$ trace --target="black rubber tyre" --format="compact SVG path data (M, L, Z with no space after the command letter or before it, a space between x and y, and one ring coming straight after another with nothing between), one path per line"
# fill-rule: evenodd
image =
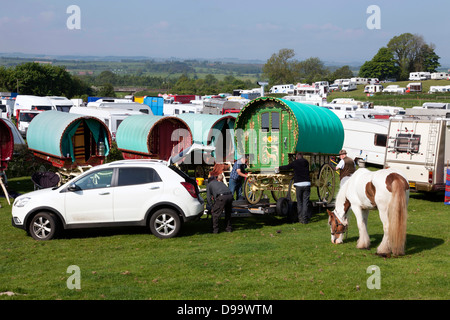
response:
M149 227L152 233L157 237L163 239L175 237L181 229L181 222L180 218L177 213L173 210L169 209L160 209L153 214L150 219L149 223Z
M52 213L46 212L39 212L33 217L28 226L28 231L32 238L36 240L40 240L44 241L53 239L58 234L59 230L59 222L57 218Z

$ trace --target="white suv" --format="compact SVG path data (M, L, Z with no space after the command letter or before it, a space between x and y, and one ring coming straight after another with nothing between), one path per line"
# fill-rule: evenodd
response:
M174 166L168 166L166 162L158 160L124 160L97 166L87 171L58 188L37 190L17 197L14 202L12 212L12 222L13 226L26 230L35 240L49 240L56 236L61 229L120 226L148 226L153 234L160 238L170 238L176 236L181 227L181 223L202 216L204 209L203 200L199 195L199 190L196 182Z

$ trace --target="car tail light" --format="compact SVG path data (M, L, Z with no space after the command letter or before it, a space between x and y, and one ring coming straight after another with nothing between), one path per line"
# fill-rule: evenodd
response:
M197 195L194 185L190 184L192 183L185 182L181 182L181 183L193 198L197 198Z
M428 180L429 183L432 183L433 181L433 171L429 171Z

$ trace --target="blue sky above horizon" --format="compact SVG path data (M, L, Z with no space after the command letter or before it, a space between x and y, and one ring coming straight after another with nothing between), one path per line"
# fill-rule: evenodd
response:
M427 43L434 43L442 64L450 65L450 30L449 25L450 1L446 0L387 0L301 1L233 0L227 1L205 0L172 0L158 1L130 0L126 1L84 0L18 0L3 3L0 15L0 31L4 41L0 52L58 55L141 56L159 58L230 58L266 60L274 53L283 48L295 49L296 59L302 60L311 57L319 57L322 61L349 62L363 62L372 58L381 46L385 46L392 37L407 32L422 35ZM381 27L378 31L368 29L366 23L370 15L366 11L370 5L379 5L381 12ZM68 30L66 23L70 16L66 11L70 5L77 5L80 9L81 30Z

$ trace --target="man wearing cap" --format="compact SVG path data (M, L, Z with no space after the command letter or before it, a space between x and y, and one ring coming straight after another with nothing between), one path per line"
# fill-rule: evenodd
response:
M339 152L339 158L341 159L337 166L336 165L336 170L340 170L340 186L342 186L350 177L356 170L356 166L354 160L347 156L347 152L344 149Z

